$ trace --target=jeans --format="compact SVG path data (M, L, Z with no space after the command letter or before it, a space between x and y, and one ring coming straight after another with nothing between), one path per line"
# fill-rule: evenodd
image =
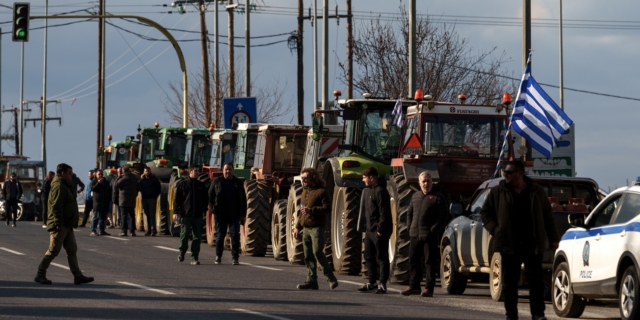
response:
M104 211L100 211L94 210L93 218L92 221L91 230L92 232L96 232L97 227L100 233L105 232L105 228L106 212Z
M180 242L181 244L179 248L180 254L184 256L189 246L187 241L190 233L192 237L191 250L191 256L192 260L198 260L201 242L201 238L203 222L203 217L182 217L181 222L182 226L180 236Z
M38 276L46 276L46 271L53 260L59 253L63 247L66 251L69 269L75 277L83 275L79 267L76 254L77 252L77 246L73 228L61 226L58 231L50 232L50 243L49 248L45 254L38 268Z
M304 260L308 270L308 276L306 282L309 283L317 283L317 264L320 264L324 275L331 280L335 279L332 269L329 265L326 257L324 253L325 240L324 227L318 227L314 228L304 228L302 232L302 238L304 253Z
M240 219L238 218L227 220L228 219L223 219L216 215L214 217L216 224L216 256L221 257L223 253L224 249L224 243L227 232L227 229L229 229L231 240L231 253L233 259L238 259L239 255L240 241L240 235L239 231L240 225Z
M532 316L539 316L544 315L545 308L544 299L544 288L542 270L542 255L537 255L533 253L523 253L511 254L501 253L504 297L504 303L506 311L506 315L512 319L518 319L518 312L517 308L518 300L518 285L520 277L522 262L525 266L525 272L530 289L529 298L531 312Z
M389 245L389 237L379 237L376 232L367 231L365 234L364 243L364 258L366 262L368 279L371 284L377 283L376 282L378 274L377 272L378 260L380 264L380 283L385 284L389 277L390 264L388 251Z
M88 221L90 212L93 210L93 201L91 200L89 200L85 202L84 212L83 213L83 220L81 225L86 225ZM95 217L95 212L94 214L94 219Z
M133 207L119 207L120 209L121 219L120 221L121 229L124 233L128 228L131 232L135 232L135 208Z
M432 236L431 239L420 240L418 237L410 237L410 287L414 289L419 289L422 278L422 267L426 265L426 288L433 292L434 287L435 287L437 263L437 256L439 253L437 246L437 238Z
M5 214L7 225L11 220L15 224L17 217L18 203L18 199L12 198L11 199L7 199L5 203Z
M157 201L156 197L151 199L142 199L142 204L144 213L145 213L147 219L148 231L151 230L155 230L156 226L156 205Z

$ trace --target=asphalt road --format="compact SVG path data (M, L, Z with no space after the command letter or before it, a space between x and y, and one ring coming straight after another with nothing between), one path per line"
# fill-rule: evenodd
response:
M79 264L85 275L96 277L96 282L75 286L63 250L48 270L47 276L54 285L41 285L33 281L39 263L48 246L49 235L39 222L19 222L16 228L7 227L2 220L0 227L0 318L23 319L286 319L335 319L356 318L381 319L504 319L503 304L492 301L486 284L471 283L463 296L444 295L438 286L434 298L406 297L399 295L404 286L390 284L388 294L359 293L355 290L364 282L359 276L338 276L341 285L332 291L323 280L319 291L298 291L296 285L305 281L306 268L275 260L271 257L241 257L239 266L231 265L230 252L225 252L221 265L214 265L214 250L203 243L200 256L201 266L190 266L188 255L181 264L177 259L178 239L167 236L149 237L140 236L123 238L111 236L89 237L90 228L76 229ZM588 306L581 318L596 319L619 319L617 304L597 302ZM522 319L529 319L527 291L521 289L519 310ZM547 304L547 317L557 320L551 305ZM115 236L117 230L107 229Z

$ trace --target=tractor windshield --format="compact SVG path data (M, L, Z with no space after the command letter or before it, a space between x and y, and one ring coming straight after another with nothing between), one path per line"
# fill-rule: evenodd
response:
M222 147L221 154L222 164L227 163L233 163L235 154L236 153L237 137L238 135L235 133L228 133L223 135L222 140Z
M128 148L123 145L121 145L112 149L110 160L110 164L114 165L112 166L120 167L127 163L128 159Z
M211 157L212 146L207 136L198 135L196 136L192 136L192 138L189 142L190 146L190 157L191 165L201 166L208 163Z
M139 158L142 163L146 163L155 160L155 151L159 149L159 134L150 134L142 137L141 142L140 149L140 154Z
M252 133L247 133L246 138L246 144L245 151L244 151L246 156L245 163L245 168L250 168L254 166L255 159L256 153L256 149L258 138L257 132L250 132Z
M357 144L363 152L374 158L384 162L390 162L392 158L397 157L399 146L401 142L401 128L391 124L393 118L392 113L392 108L384 109L378 109L368 108L362 110L362 114L360 118L360 123L354 128L356 131L353 137L357 140Z
M443 116L430 116L424 118L423 146L426 155L452 157L489 158L498 158L506 130L505 119L488 117L465 117Z
M166 138L164 150L165 152L165 156L174 160L185 161L185 157L186 151L187 140L185 135L175 135L171 134Z
M305 150L306 138L306 134L284 134L280 135L275 135L274 137L274 168L281 168L285 169L290 168L301 168L302 166Z

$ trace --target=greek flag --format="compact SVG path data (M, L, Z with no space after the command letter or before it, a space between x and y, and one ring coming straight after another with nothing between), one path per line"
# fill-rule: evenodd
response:
M398 127L402 127L402 121L403 123L402 116L402 102L401 97L399 97L396 103L392 112L392 118L393 116L392 124L398 126Z
M568 133L570 127L573 122L563 111L543 90L530 74L530 58L528 59L519 90L511 120L514 130L526 139L531 145L534 148L548 158L550 158L553 148L557 146L557 142L562 134Z

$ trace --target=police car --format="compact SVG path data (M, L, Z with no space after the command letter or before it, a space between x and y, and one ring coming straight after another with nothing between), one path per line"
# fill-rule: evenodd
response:
M581 215L570 214L568 220L571 227L562 237L554 258L552 296L553 307L556 314L563 317L579 317L585 309L585 299L615 298L619 300L621 319L639 319L640 297L639 267L640 255L640 186L620 188L612 192L594 208L586 219Z

